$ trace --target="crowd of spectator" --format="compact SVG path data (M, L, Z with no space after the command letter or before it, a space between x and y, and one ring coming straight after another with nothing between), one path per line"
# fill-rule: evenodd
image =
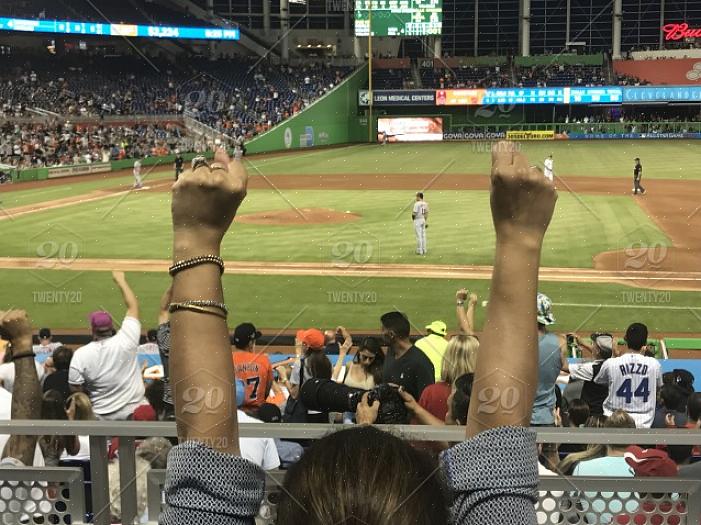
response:
M461 66L453 68L420 68L421 83L424 88L447 89L461 89L519 87L599 86L612 85L636 86L649 84L648 82L635 77L614 74L613 81L609 79L603 66L568 65L555 63L547 65L525 66L508 65L494 66ZM376 89L402 89L413 83L410 69L402 70L375 70Z
M250 137L263 132L304 108L340 83L351 68L335 68L325 64L308 64L301 67L282 66L246 58L230 58L213 61L195 58L181 59L175 64L156 60L143 60L129 57L109 58L82 55L44 58L11 55L3 58L3 68L0 74L0 117L13 118L24 117L47 111L65 117L103 117L113 115L187 115L235 138L238 134Z
M0 127L0 163L21 168L52 167L68 165L111 161L127 158L139 158L168 155L175 152L204 151L205 147L201 140L196 140L186 134L186 130L175 124L96 125L64 124L45 125L41 124L12 124L8 122Z

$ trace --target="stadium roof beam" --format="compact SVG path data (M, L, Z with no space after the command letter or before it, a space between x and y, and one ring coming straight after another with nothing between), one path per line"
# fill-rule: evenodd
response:
M221 28L230 29L234 26L230 22L202 8L190 0L158 0L162 4L171 6L181 11ZM281 55L275 48L257 38L253 39L251 34L242 27L238 26L240 30L240 39L235 42L259 56L263 57L272 54L278 57Z

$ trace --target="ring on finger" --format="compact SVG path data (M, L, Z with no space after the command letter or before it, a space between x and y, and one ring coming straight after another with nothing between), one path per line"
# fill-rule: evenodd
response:
M194 171L203 166L209 167L209 165L205 157L203 156L197 156L192 159L192 170Z
M219 163L213 163L209 165L211 171L213 171L218 169L221 170L227 170L227 169L223 164Z

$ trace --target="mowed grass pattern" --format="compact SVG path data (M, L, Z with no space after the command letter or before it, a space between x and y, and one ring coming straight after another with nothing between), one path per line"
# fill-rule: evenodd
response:
M491 161L490 144L485 142L455 143L394 144L385 146L379 145L358 145L337 149L320 150L290 155L248 159L252 166L251 174L258 170L265 175L280 174L303 174L358 173L379 174L424 173L434 175L441 173L456 173L485 174L489 173ZM559 176L631 177L635 157L640 157L644 167L644 178L667 179L701 179L698 157L701 152L701 141L669 140L603 141L546 141L520 142L519 146L533 164L540 165L549 154L553 153L555 173Z
M429 254L425 257L415 255L415 240L411 216L412 192L387 190L360 191L287 190L282 193L266 190L251 190L239 214L276 210L286 211L321 207L360 214L360 220L338 224L307 224L272 226L237 223L225 237L222 252L225 258L235 260L326 262L338 264L367 263L492 264L494 236L489 205L489 196L487 191L438 191L425 194L430 205L428 239ZM94 202L22 216L0 224L3 230L13 229L22 235L3 235L3 255L25 257L49 256L50 242L58 248L72 242L76 256L88 258L166 259L170 257L172 240L170 224L170 194L134 192L128 194ZM543 266L591 268L593 256L603 251L623 248L634 240L668 246L669 240L645 215L632 199L625 197L581 196L563 193L559 198L555 215L547 235L542 258Z
M407 313L415 333L422 332L426 324L438 318L447 322L452 332L456 330L454 295L457 289L464 286L478 294L480 301L476 313L476 324L481 330L486 310L480 304L488 295L489 280L377 278L351 280L328 277L304 277L224 275L225 299L231 310L228 323L231 329L240 322L253 321L257 326L274 330L264 330L267 336L286 326L291 330L313 326L329 329L340 324L354 330L379 331L379 317L385 312L398 309ZM645 322L652 332L698 332L701 303L697 294L690 292L646 292L619 285L541 282L539 289L555 301L554 311L557 323L552 327L560 333L571 331L587 334L597 330L624 331L631 321ZM30 310L34 326L49 326L53 328L87 328L87 315L97 309L109 310L119 322L125 313L121 297L108 272L83 272L24 270L0 270L0 282L11 285L11 293L0 294L0 309L22 307ZM140 301L140 315L145 329L156 327L159 299L171 280L166 274L131 272L127 276ZM581 306L559 306L558 303L576 304Z

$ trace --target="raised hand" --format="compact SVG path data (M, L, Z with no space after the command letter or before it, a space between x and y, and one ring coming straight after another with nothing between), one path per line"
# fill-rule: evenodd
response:
M545 178L542 172L538 167L530 165L526 156L517 151L514 143L501 141L495 144L492 150L491 193L491 205L493 220L498 238L508 240L520 239L526 242L541 242L552 217L557 196L553 184Z
M229 228L240 205L245 198L248 178L246 171L241 162L231 160L225 150L221 148L216 153L213 161L209 166L203 165L194 170L185 171L172 188L172 203L171 208L176 245L183 242L209 246L213 249L218 248L223 236Z
M30 321L25 310L9 310L7 311L0 311L0 331L5 335L13 342L13 346L17 346L19 340L28 339L31 347L32 330Z

